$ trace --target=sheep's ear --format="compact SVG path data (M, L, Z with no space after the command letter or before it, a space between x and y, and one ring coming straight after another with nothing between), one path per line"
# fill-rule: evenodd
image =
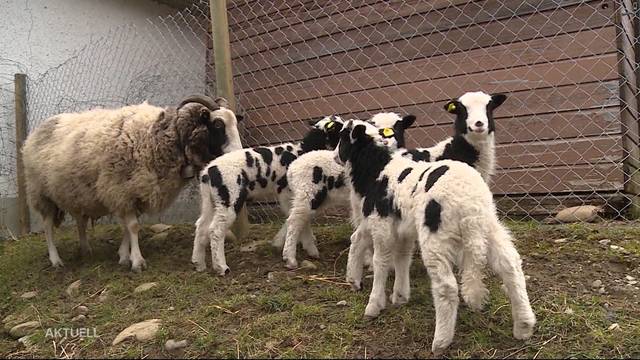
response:
M335 125L332 129L330 129L331 131L340 132L344 126L343 123L337 121L336 120Z
M218 106L228 108L229 105L227 99L226 99L222 97L219 97L214 100L218 105Z
M235 114L236 119L238 123L244 120L244 116L240 114Z
M456 114L458 113L459 103L457 100L451 100L444 105L444 109L448 112L452 114Z
M416 116L409 114L407 115L406 115L402 118L401 122L404 129L407 129L412 126L416 119Z
M307 122L309 126L314 127L315 127L315 126L318 121L319 120L308 120Z
M499 93L495 94L492 94L491 97L491 101L493 105L493 108L496 108L500 106L507 98L507 96L503 94Z
M210 118L210 113L209 109L204 108L200 110L200 114L199 119L200 122L205 124L209 122Z

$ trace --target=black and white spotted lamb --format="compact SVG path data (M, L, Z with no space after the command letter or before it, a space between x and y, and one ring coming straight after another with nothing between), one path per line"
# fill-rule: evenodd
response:
M338 116L329 116L316 122L300 143L286 143L274 146L239 150L221 156L210 163L202 170L200 187L201 199L201 215L197 221L192 258L197 271L204 271L206 267L206 244L210 245L212 253L212 262L214 270L223 275L229 272L224 253L224 235L247 200L256 200L271 199L276 196L282 211L288 216L290 200L289 182L287 176L287 170L290 164L302 154L317 150L335 149L343 122ZM286 235L286 223L276 236L274 243ZM338 182L335 186L341 186Z
M334 161L333 151L321 150L304 154L291 164L287 172L287 177L292 185L291 189L292 197L291 206L287 220L287 232L282 254L287 267L292 269L297 267L296 252L296 245L299 241L309 256L317 258L319 254L316 244L316 240L310 230L310 222L316 212L327 207L349 205L349 188L344 186L344 169ZM405 144L404 137L404 130L411 126L415 119L413 116L403 117L396 113L389 112L375 114L369 121L376 126L386 145L393 149L404 148Z
M513 333L517 339L528 339L532 334L536 320L530 305L520 258L509 232L498 220L491 191L479 172L463 162L447 160L432 162L416 162L401 156L392 156L392 152L382 144L376 128L366 122L350 121L343 127L339 144L335 151L337 161L345 166L345 172L354 192L363 200L356 206L361 209L363 218L361 224L372 236L374 247L373 263L374 271L373 286L365 313L368 317L376 317L386 306L385 285L390 266L394 265L395 279L391 301L395 304L404 304L410 299L409 270L416 239L419 243L423 261L430 277L436 316L436 324L432 349L435 355L441 355L453 340L458 304L458 286L454 273L454 265L458 264L461 271L461 292L464 300L472 309L481 309L489 293L483 282L483 274L487 264L503 280L512 305ZM360 250L350 251L350 257ZM358 248L357 241L352 247Z

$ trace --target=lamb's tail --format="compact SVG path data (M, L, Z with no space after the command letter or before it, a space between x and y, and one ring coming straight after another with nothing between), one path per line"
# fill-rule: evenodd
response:
M460 221L460 227L462 238L463 250L462 255L459 259L458 264L461 271L461 290L462 296L466 304L475 310L481 310L488 296L489 292L483 281L485 273L484 273L487 263L488 246L487 241L491 228L484 217L478 216L464 218Z

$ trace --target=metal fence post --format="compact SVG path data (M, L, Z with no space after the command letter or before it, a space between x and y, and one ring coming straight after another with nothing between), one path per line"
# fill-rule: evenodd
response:
M23 160L21 150L27 135L26 82L26 74L16 73L14 79L15 111L15 127L16 135L15 139L16 149L16 165L17 183L18 197L17 202L20 234L23 235L30 233L30 216L26 196L26 187Z
M236 112L236 104L233 87L233 78L227 12L227 5L226 0L210 0L210 7L212 26L212 33L214 57L214 63L216 79L216 88L217 96L225 97L229 103L229 107ZM249 224L247 211L245 205L239 213L232 229L235 235L240 239L246 238Z

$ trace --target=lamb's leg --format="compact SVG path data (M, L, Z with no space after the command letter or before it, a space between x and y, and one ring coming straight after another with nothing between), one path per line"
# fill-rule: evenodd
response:
M193 247L192 256L191 260L195 267L196 271L205 271L207 267L206 262L206 252L207 246L210 242L209 235L209 229L215 213L215 210L208 196L206 197L203 196L201 200L201 212L200 216L196 222L196 228Z
M223 208L217 209L209 226L209 236L212 255L212 267L219 275L223 276L229 273L231 269L227 266L224 246L225 235L230 226L232 225L236 217L235 212L233 208Z
M369 301L365 309L365 317L377 317L386 306L385 286L392 259L392 248L389 246L394 246L395 240L393 237L390 227L386 221L378 221L370 227L374 246L373 262L374 266L374 276L372 290L370 294Z
M410 268L415 245L414 238L399 238L395 246L394 257L395 278L393 292L391 298L392 305L401 305L407 303L410 297Z
M298 264L296 258L296 247L299 239L303 236L305 236L304 232L312 213L310 204L304 199L299 199L297 198L293 200L293 205L289 212L289 216L287 219L286 236L282 254L286 267L292 269L297 268Z
M369 233L361 223L352 234L350 238L350 245L347 263L346 280L351 286L353 290L357 291L362 288L363 264L363 253L371 244Z
M86 257L90 256L92 254L92 250L88 241L86 232L87 226L88 218L84 216L79 216L74 218L77 224L79 240L81 256Z
M129 231L127 231L126 226L123 221L122 225L123 227L123 238L120 245L118 252L119 256L119 264L121 265L130 266L131 259L130 258L130 238Z
M458 287L456 279L453 271L453 260L449 257L455 253L452 248L452 245L445 236L438 233L430 233L428 229L423 229L420 233L419 238L421 251L423 260L431 280L431 287L436 317L436 323L434 337L432 344L432 351L435 356L441 356L453 339L459 302Z
M49 258L52 266L56 268L64 266L64 265L59 255L56 247L54 243L54 237L53 239L54 231L54 220L53 216L47 215L43 215L43 224L44 228L45 236L47 243Z
M488 297L489 292L484 283L484 273L487 262L487 242L486 237L488 231L486 222L471 218L463 221L459 228L462 230L464 244L464 248L462 252L462 263L460 264L461 274L461 281L460 288L463 299L470 308L475 311L481 311Z
M272 246L277 248L282 249L286 240L287 231L288 227L288 219L279 230L272 240ZM290 193L286 192L282 192L278 197L279 202L281 210L286 217L288 218L290 211Z
M532 336L536 320L535 316L531 308L526 288L525 278L522 269L522 264L520 256L512 242L510 233L501 225L497 224L493 233L490 234L489 251L488 253L489 263L494 272L500 276L506 288L512 306L513 328L513 334L515 338L523 340Z
M141 272L143 268L146 268L146 262L142 255L139 247L139 243L138 234L140 227L138 220L135 214L127 214L122 217L122 221L125 227L124 230L128 232L128 236L130 241L131 249L130 258L131 256L131 270L135 272Z
M313 233L311 226L311 219L309 219L305 225L302 232L301 238L302 248L306 251L307 255L313 258L319 259L320 257L319 251L316 244L316 239Z

